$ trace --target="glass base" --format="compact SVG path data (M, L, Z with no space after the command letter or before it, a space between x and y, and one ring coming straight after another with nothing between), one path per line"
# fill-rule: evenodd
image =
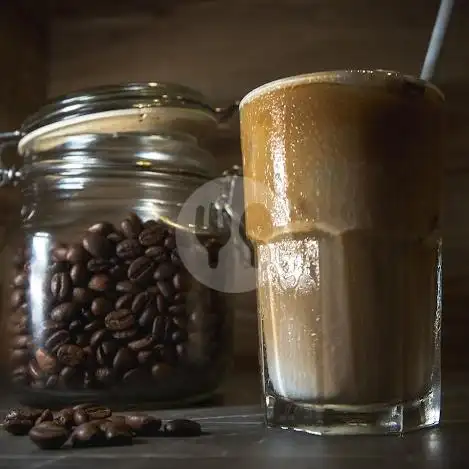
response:
M440 420L440 392L438 388L431 391L423 397L410 402L386 405L358 406L323 405L310 404L303 402L293 402L274 395L265 395L265 419L267 426L300 431L318 435L399 434L437 425Z

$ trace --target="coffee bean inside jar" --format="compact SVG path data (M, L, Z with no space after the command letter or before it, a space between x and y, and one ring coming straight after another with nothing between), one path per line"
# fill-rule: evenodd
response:
M33 240L15 254L9 301L11 312L8 322L8 339L12 380L23 392L25 403L33 403L60 395L60 404L84 394L93 394L94 399L107 401L112 398L129 400L164 401L189 400L209 394L216 388L225 365L230 342L228 318L220 293L198 283L185 268L178 253L174 228L158 220L143 220L132 213L116 224L106 221L95 223L72 239L48 239L41 246Z

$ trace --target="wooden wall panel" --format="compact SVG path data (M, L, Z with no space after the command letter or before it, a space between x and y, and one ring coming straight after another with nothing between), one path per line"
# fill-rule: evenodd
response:
M68 11L61 11L61 17L53 21L51 28L51 52L49 97L83 87L119 82L156 80L179 82L198 89L210 96L216 105L224 105L238 99L255 86L280 77L311 71L351 67L395 69L417 75L421 66L438 5L438 0L412 1L334 0L224 1L169 2L165 11L149 13L143 8L139 13L122 18L100 9L100 17L75 17ZM449 135L445 175L446 191L444 209L446 295L445 324L450 335L463 323L469 325L468 297L465 292L469 290L469 115L469 48L463 45L469 43L469 2L457 2L435 81L448 93ZM238 296L237 348L241 355L254 356L257 352L253 294ZM232 138L224 142L219 156L228 164L240 160L236 121Z

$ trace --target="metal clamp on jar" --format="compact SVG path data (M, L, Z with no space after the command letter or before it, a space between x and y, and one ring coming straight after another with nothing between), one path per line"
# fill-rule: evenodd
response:
M10 261L4 312L11 377L23 402L36 405L59 406L78 400L111 401L127 404L152 401L166 405L184 404L205 399L216 391L229 364L232 345L232 319L225 301L223 278L231 274L225 269L216 269L218 254L230 235L228 202L223 184L230 186L234 178L228 173L220 186L219 197L209 201L211 216L182 221L180 214L192 194L217 177L215 162L206 145L216 134L221 120L228 118L237 106L223 112L211 108L199 93L181 86L151 83L101 88L67 96L44 106L38 113L26 120L20 131L0 136L6 144L15 144L24 162L22 168L2 169L1 184L21 182L24 197L22 235L9 236L9 246L15 254ZM197 275L200 270L208 272L209 278Z

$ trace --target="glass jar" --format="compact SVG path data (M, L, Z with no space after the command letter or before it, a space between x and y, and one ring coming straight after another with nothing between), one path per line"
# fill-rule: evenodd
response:
M20 176L23 192L22 231L9 236L8 249L12 253L5 278L4 311L9 311L5 326L11 377L21 401L27 404L54 407L80 401L115 403L127 405L152 402L167 406L204 400L217 390L229 365L232 346L232 319L224 294L199 278L192 266L211 267L219 285L222 278L229 273L216 268L218 252L230 235L227 220L215 199L209 201L211 217L181 221L179 216L190 195L217 176L215 161L203 144L211 139L219 121L218 116L196 93L176 86L148 84L106 88L71 96L49 105L26 122L19 135L18 151L25 161L21 169L4 170L3 176L11 182Z

